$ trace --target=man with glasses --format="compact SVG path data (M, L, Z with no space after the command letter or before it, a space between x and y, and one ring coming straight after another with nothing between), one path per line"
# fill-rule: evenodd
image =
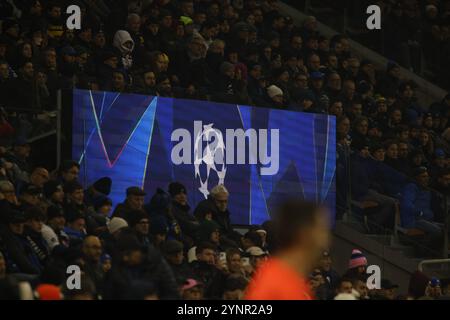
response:
M151 242L149 238L150 223L149 218L146 212L142 210L132 210L129 215L129 225L134 231L140 243L144 246L149 246Z
M308 88L308 77L307 75L303 73L300 73L295 76L294 88L302 90L307 90Z

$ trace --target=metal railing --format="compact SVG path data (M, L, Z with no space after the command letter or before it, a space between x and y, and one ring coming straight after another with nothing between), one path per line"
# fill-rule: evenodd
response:
M57 99L56 110L51 111L47 110L27 108L21 108L5 106L4 110L7 116L7 121L12 124L16 131L16 135L23 135L28 143L38 145L42 143L49 143L44 141L52 136L56 136L56 145L54 145L55 155L55 159L50 161L51 163L55 163L58 168L61 161L61 117L62 105L60 96L62 95L60 89L58 92ZM52 158L47 154L42 156L41 163L46 158L50 160ZM29 126L29 130L24 134L23 126ZM53 150L53 146L49 149ZM11 143L14 141L8 141Z

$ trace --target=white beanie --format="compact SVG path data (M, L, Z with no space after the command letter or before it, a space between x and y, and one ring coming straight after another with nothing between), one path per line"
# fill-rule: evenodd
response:
M335 300L342 300L340 301L345 300L343 301L348 300L357 300L357 299L353 294L345 293L341 293L337 295L334 299Z
M271 85L271 86L267 88L268 97L273 98L276 96L281 95L281 96L283 95L283 91L278 87L274 85Z
M115 217L111 219L112 220L108 223L107 227L110 233L113 234L119 230L123 228L128 227L128 225L127 221L122 218L118 217Z

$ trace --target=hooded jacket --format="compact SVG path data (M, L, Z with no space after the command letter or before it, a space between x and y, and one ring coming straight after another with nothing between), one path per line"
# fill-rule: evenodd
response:
M115 33L113 41L113 46L119 50L121 52L122 56L122 63L125 69L128 69L132 67L133 62L132 57L131 55L135 47L135 45L134 41L128 31L123 30L119 30ZM127 48L124 43L128 42L129 40L132 44L131 48Z

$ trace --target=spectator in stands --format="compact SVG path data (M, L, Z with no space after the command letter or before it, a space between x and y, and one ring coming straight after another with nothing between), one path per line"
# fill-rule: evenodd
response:
M51 206L55 206L61 209L62 210L63 209L64 199L64 193L63 188L59 182L51 180L52 181L47 182L43 187L43 193L50 207Z
M352 280L349 278L343 277L339 282L339 283L336 289L336 295L343 294L353 294L353 287Z
M31 151L29 143L22 137L18 137L14 143L14 146L12 152L7 154L4 158L9 162L17 165L22 172L26 173L30 172L31 166L29 162L30 153Z
M111 178L107 177L102 177L104 178L101 178L96 181L85 190L84 199L85 204L88 206L92 206L94 205L94 201L107 196L111 193L112 182Z
M49 180L49 173L46 168L41 167L37 167L31 172L30 179L30 184L42 190L44 186Z
M68 160L70 161L64 161L61 166L59 172L59 179L58 179L61 184L66 184L64 183L75 181L73 180L78 180L79 171L80 167L78 163L74 161Z
M353 278L352 285L353 289L358 293L360 301L361 300L366 300L370 299L369 295L368 294L369 292L366 281L366 277L364 276L359 277Z
M247 270L242 262L242 258L240 250L235 248L231 248L226 251L227 270L229 274L235 274L241 276L242 276L248 279L250 273L247 271L249 271L247 267Z
M102 246L101 242L99 238L95 236L87 236L83 241L82 248L81 248L83 256L83 270L87 277L94 283L97 293L101 294L103 290L103 282L104 274L100 260L102 253Z
M332 259L329 251L323 251L322 256L319 263L319 269L324 280L328 288L330 293L335 289L339 280L339 276L337 272L332 268Z
M256 272L267 260L268 256L267 252L265 252L259 247L251 247L245 251L249 255L250 259L250 265L252 266L253 272Z
M432 210L431 199L431 193L428 189L429 181L429 176L427 168L423 167L419 167L414 172L414 182L408 184L404 187L400 206L401 210L401 220L403 228L412 229L418 229L423 231L434 237L439 237L442 233L442 229L438 224L434 222L434 214Z
M1 225L1 237L4 243L5 248L8 254L8 261L13 269L13 273L21 273L38 275L42 269L42 266L38 257L31 247L29 242L26 239L24 233L24 228L26 220L25 216L23 213L15 211L11 211L6 214L8 215L7 220L7 225Z
M353 194L352 196L354 200L362 202L364 207L369 208L375 206L377 209L374 214L370 215L370 219L375 223L375 227L393 228L396 205L396 200L377 191L376 187L373 183L375 179L369 176L371 169L369 166L368 158L369 154L368 143L355 144L353 141L352 144L357 151L359 152L352 155L351 165L352 165L351 177L353 186L358 186L353 188Z
M150 232L150 223L149 218L146 212L142 210L134 210L129 212L129 225L134 231L137 238L143 247L150 245L149 230Z
M56 206L49 206L47 210L47 219L46 224L42 228L42 234L50 250L53 252L55 247L60 246L67 248L70 240L68 235L64 231L66 220L63 212L61 208Z
M65 183L64 188L65 200L66 198L64 209L66 213L70 211L76 211L85 215L86 211L86 207L84 203L84 191L82 185L76 181Z
M169 240L164 243L162 248L162 252L164 257L167 261L172 270L177 283L182 283L191 276L191 270L189 266L185 261L184 256L184 247L182 243L176 240Z
M212 220L203 220L200 224L200 225L198 229L198 233L196 239L197 239L197 243L208 242L216 246L216 251L223 251L223 248L221 247L220 234L220 228L218 224L214 221Z
M361 277L366 276L366 270L368 263L367 264L367 259L360 250L356 249L353 249L352 252L350 260L349 259L348 269L344 277L349 278Z
M125 30L119 30L115 33L113 41L113 45L121 54L121 58L120 65L126 70L130 70L133 65L133 59L132 55L135 45L135 43L131 37L129 32Z
M151 216L150 233L151 237L153 246L158 249L161 249L163 245L167 239L169 232L169 227L167 223L167 219L163 216L161 215L157 215L152 217Z
M24 235L29 244L29 245L39 260L39 262L42 267L45 267L49 260L50 256L50 251L46 241L43 236L42 231L43 224L45 221L45 216L41 209L36 207L32 207L26 210L26 219L24 231Z
M377 290L377 294L387 300L396 300L397 297L396 290L400 287L389 280L387 279L382 279L381 282L381 289Z
M194 214L199 221L205 219L206 214L211 214L214 221L219 225L221 237L224 245L236 247L240 239L240 235L235 233L232 228L230 218L230 213L228 210L229 191L222 185L218 185L210 190L210 194L207 199L200 202L194 212Z
M202 243L196 247L196 254L197 260L193 261L190 265L194 277L199 280L204 284L205 288L205 298L220 298L221 286L225 280L225 276L220 270L217 266L215 247L213 244L206 242Z
M190 207L187 201L187 194L185 186L178 182L174 182L169 185L169 193L172 199L172 212L175 218L179 223L181 228L185 234L192 238L194 238L197 233L199 227L199 223L195 217L195 216L190 213Z
M223 296L222 295L223 300L241 300L243 299L245 290L248 284L248 280L241 276L233 275L229 275L226 280L224 289Z
M19 196L19 200L22 210L26 211L27 209L31 208L38 207L40 203L40 199L41 191L37 188L31 185L28 185L27 187L22 190Z
M86 234L86 222L85 215L79 212L74 209L69 210L71 211L66 212L66 220L67 224L63 231L68 235L70 244L73 245L79 244L85 238Z
M147 281L154 284L159 294L160 299L176 299L178 296L176 282L172 272L166 261L162 258L158 252L151 248L147 250L143 250L141 245L134 235L124 234L119 236L117 243L117 247L119 254L117 262L106 276L104 295L106 299L127 299L127 292L134 282L138 282Z
M196 280L189 277L181 287L180 292L181 290L181 295L183 300L203 300L204 296L204 291L203 284Z
M146 194L141 188L137 187L129 187L126 191L126 198L124 202L120 204L118 204L113 213L113 217L119 217L124 219L129 223L129 215L132 210L139 210L143 209L144 203L144 198Z

